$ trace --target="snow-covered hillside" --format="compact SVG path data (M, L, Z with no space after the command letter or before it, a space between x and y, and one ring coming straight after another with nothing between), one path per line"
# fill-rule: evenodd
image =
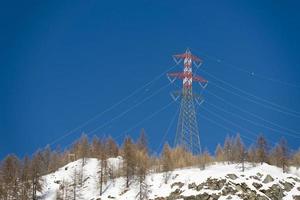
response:
M233 164L230 165L218 163L210 166L203 170L196 168L189 168L174 170L171 174L170 178L167 184L164 183L163 173L157 173L149 174L147 181L149 188L149 199L163 200L164 199L184 199L189 200L198 199L257 199L283 199L287 200L294 199L300 199L300 171L294 168L292 168L290 173L282 173L282 170L276 167L265 164L254 167L251 165L246 165L246 171L242 172L240 166ZM91 158L87 162L83 169L84 184L77 192L79 194L79 199L89 200L94 199L109 200L107 199L127 200L131 200L135 199L138 192L138 184L134 182L128 191L124 191L125 180L122 178L116 178L114 182L110 181L106 184L103 195L99 197L99 184L98 182L99 160ZM55 172L44 177L45 182L45 187L42 196L44 200L54 200L61 184L64 182L71 182L74 171L79 171L81 167L81 161L79 160L68 164ZM112 169L117 169L122 164L122 160L119 156L118 158L110 158L107 162Z

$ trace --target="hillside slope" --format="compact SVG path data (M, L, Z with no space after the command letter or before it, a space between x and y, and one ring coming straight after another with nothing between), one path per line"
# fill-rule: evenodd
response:
M287 200L294 199L300 199L300 171L294 168L290 169L291 173L282 173L281 169L267 164L254 166L247 164L245 172L241 172L240 166L233 164L228 165L222 163L218 163L207 167L204 171L197 168L187 168L174 170L171 174L167 184L164 183L164 177L162 173L157 173L149 174L147 181L149 188L149 199L163 200L164 199L184 199L188 200L199 199L260 199L264 200L271 199L283 199ZM125 179L121 178L116 178L114 182L108 181L106 185L104 194L100 197L99 192L98 174L99 168L99 161L90 157L83 169L83 185L76 190L77 199L82 199L87 200L94 199L109 200L113 199L122 200L135 200L138 193L138 183L133 183L128 191L124 190ZM71 182L75 171L80 171L81 167L81 161L79 160L66 165L57 171L44 177L45 188L41 195L44 200L52 200L56 199L57 192L63 183ZM119 156L118 158L109 158L108 163L109 167L114 170L121 166L122 160Z

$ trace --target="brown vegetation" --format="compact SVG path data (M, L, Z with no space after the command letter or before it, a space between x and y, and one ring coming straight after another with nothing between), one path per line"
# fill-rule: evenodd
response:
M112 137L104 138L100 138L94 137L90 143L87 136L83 134L80 139L73 144L70 148L62 152L58 149L53 150L48 146L41 150L39 150L31 157L26 156L21 161L16 155L9 155L1 162L0 169L0 199L6 200L15 199L25 200L30 199L38 199L37 193L43 189L42 176L55 171L69 162L79 159L81 159L82 163L81 170L74 171L74 176L71 183L62 183L60 192L58 190L58 198L63 194L68 194L71 199L76 199L79 194L76 192L83 184L84 176L83 167L86 163L88 157L99 158L99 194L103 194L103 188L108 180L113 180L118 176L126 177L124 187L127 188L134 182L139 183L139 192L136 197L139 199L147 199L148 187L146 179L147 175L151 172L162 172L164 175L164 182L167 183L174 169L193 166L197 166L203 170L211 162L240 163L244 166L244 162L249 162L254 165L258 163L267 163L281 167L285 173L289 165L300 166L300 150L290 153L287 143L285 139L281 139L270 151L267 142L263 135L259 135L255 143L247 149L238 133L235 137L226 137L223 146L218 144L215 151L215 156L211 156L208 150L203 151L201 155L194 155L180 147L171 148L167 143L164 146L161 155L157 156L149 155L148 143L145 131L142 130L140 136L135 143L128 135L124 140L123 144L120 148ZM107 162L107 158L121 156L123 159L123 165L119 171L109 168Z

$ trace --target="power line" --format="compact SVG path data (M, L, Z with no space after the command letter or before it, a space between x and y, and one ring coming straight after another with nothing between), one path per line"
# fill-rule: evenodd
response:
M111 123L117 119L123 116L129 112L136 107L140 105L149 99L154 96L167 87L167 86L171 84L169 83L159 89L154 93L144 99L138 103L134 105L128 109L119 114L107 122L106 122L92 130L85 134L88 135L86 136L90 135L96 131L102 128ZM152 117L160 112L165 109L173 103L174 102L170 102L162 108L157 111L156 111L146 118L150 118ZM123 135L123 133L114 138L116 139ZM66 146L69 146L73 143L71 143ZM137 122L140 123L142 122Z
M251 77L255 77L260 78L260 79L269 81L278 83L284 85L297 88L300 88L300 85L299 85L285 81L284 81L267 76L261 74L255 73L252 71L247 70L243 68L239 67L238 66L227 62L223 59L217 58L216 56L212 56L207 54L202 51L199 52L200 51L196 50L197 52L208 59L213 61L219 64L223 63L224 65L228 66L233 69L244 73L251 76Z
M295 134L298 134L298 132L288 128L275 123L268 120L246 110L240 107L235 105L236 104L231 103L223 98L219 96L214 94L215 93L209 92L207 89L206 91L207 93L213 96L218 99L234 108L238 109L238 110L251 116L255 118L263 121L267 123L272 124L272 125L287 131L291 132Z
M210 84L211 84L220 89L227 92L237 96L241 98L245 99L251 102L262 106L269 109L292 116L298 118L300 118L300 113L293 111L294 113L289 109L283 107L279 108L279 105L277 108L273 106L273 107L252 99L247 96L243 96L237 93L223 87L211 81L210 80ZM231 84L221 81L224 83L228 85L232 85ZM260 97L253 96L257 99ZM234 88L234 86L230 86L233 88ZM270 101L269 104L272 104ZM238 89L241 91L243 90ZM246 93L248 92L243 92Z
M257 126L263 127L278 133L283 134L283 132L268 126L266 126L264 125L253 121L245 118L239 115L228 111L213 104L206 102L206 104L210 105L217 109L222 111L228 114L230 114L246 121ZM285 134L295 138L300 139L300 137L298 136L292 135L294 134L289 134L285 133Z
M206 116L202 115L201 115L198 117L205 119L210 122L220 127L229 131L234 134L235 134L239 131L236 131L225 126L217 122ZM255 142L255 140L254 140L249 137L245 136L241 134L241 138L242 137L251 142Z
M136 124L124 131L122 131L123 133L113 138L117 139L123 135L131 131L137 127L144 122L152 118L156 115L158 114L170 106L175 102L173 101L171 101L171 102L167 104L158 110L157 110L149 115L145 118L144 118L140 121L136 123Z
M203 106L202 109L211 114L217 117L230 124L232 124L232 125L237 127L248 132L249 134L250 132L253 136L257 137L259 135L247 128L245 128L225 118L219 115L214 112L204 108ZM272 143L274 143L273 140Z
M156 150L157 153L165 139L169 132L173 123L174 123L174 119L175 120L178 113L180 109L180 107L178 107L178 110L177 108L175 115L174 113L173 117L170 122L167 128L167 129L164 134L162 139L159 144L159 145Z
M133 105L133 106L119 114L110 120L97 127L91 131L86 134L89 135L104 127L114 121L118 119L126 114L135 108L151 98L156 95L161 91L166 88L166 87L170 85L170 83L167 84L157 90L156 92L152 93L152 94L141 101Z
M147 82L147 83L136 89L131 93L127 96L111 106L88 120L83 123L75 128L67 132L63 135L52 141L49 145L51 146L55 144L63 139L68 136L72 134L76 131L84 127L90 123L104 114L110 111L130 98L148 86L156 81L163 76L169 71L176 67L178 65L176 64L155 77L151 80Z
M267 100L250 93L243 90L234 86L231 84L213 75L202 69L202 71L211 77L218 81L223 83L223 84L227 85L232 88L242 93L252 97L272 106L269 106L262 103L249 98L249 97L242 96L236 93L222 87L216 84L213 84L210 80L210 83L223 90L236 95L242 98L247 99L252 102L258 104L267 108L275 110L279 112L283 113L296 117L300 118L300 113L296 111L294 111L290 109Z

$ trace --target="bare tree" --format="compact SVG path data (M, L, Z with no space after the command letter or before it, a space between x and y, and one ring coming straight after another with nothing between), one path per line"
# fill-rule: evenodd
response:
M20 197L18 196L19 184L18 179L20 171L19 172L20 167L20 163L18 158L14 155L8 155L4 160L1 167L2 175L2 180L4 184L3 187L3 193L4 199L17 199Z
M41 154L41 161L40 166L41 164L41 175L44 175L50 172L49 168L50 166L50 162L51 164L50 160L51 160L52 153L51 149L49 145L48 145L40 152Z
M72 184L73 196L73 200L76 200L77 196L78 181L78 176L76 168L75 168L72 175Z
M42 181L41 176L42 168L41 170L42 156L42 152L40 151L38 151L33 157L30 168L30 178L32 194L32 200L37 200L37 192L40 192L42 189Z
M234 158L234 160L237 162L241 162L244 158L245 148L242 140L239 133L238 133L235 138L235 140L233 146L233 153L232 151Z
M206 148L200 157L201 168L204 170L208 162L209 163L211 161L211 157L207 149Z
M233 139L231 137L227 136L225 139L224 143L224 147L223 150L225 159L228 163L229 164L231 162L233 162Z
M107 156L110 157L117 157L119 154L119 150L118 146L114 140L109 136L107 140Z
M137 178L139 186L139 191L137 195L138 199L140 200L144 200L148 199L148 185L146 179L146 178L148 171L148 161L149 159L145 149L147 148L143 148L142 150L138 150L136 156L137 166L137 170L136 175L137 173Z
M173 164L171 155L171 151L169 145L166 143L165 142L163 149L161 160L162 160L162 170L164 174L164 181L166 185L170 177L171 173L171 172L173 169Z
M52 152L51 155L49 166L48 169L49 167L49 172L51 173L57 170L58 168L63 166L62 157L62 156L59 151L56 150Z
M101 143L99 138L95 136L93 139L90 151L91 151L90 153L92 157L97 158L101 157L100 156L101 148Z
M148 153L148 145L146 133L144 129L142 129L139 137L136 144L137 145L137 149L141 151L146 151L144 152Z
M25 156L24 161L23 159L21 174L20 181L22 185L21 188L20 195L20 199L22 200L26 200L30 198L30 190L31 186L30 179L30 168L31 162L29 157L27 156Z
M221 162L224 161L224 152L221 145L219 144L218 144L215 151L215 159L217 162Z
M293 166L294 164L297 168L297 170L300 166L300 149L294 153L292 159Z
M279 167L281 167L283 172L286 172L288 164L289 154L289 152L287 142L284 138L281 138L279 142L275 147L272 152L273 163L275 161L275 163L274 164L278 166Z
M262 162L267 162L268 160L268 155L267 142L263 135L259 135L261 136L258 136L256 144L256 151L257 161L261 163L262 164L264 163Z
M250 163L252 163L253 167L257 161L256 150L254 146L252 144L248 149L247 154L247 158Z
M126 188L128 188L132 179L133 179L135 172L136 161L135 156L135 148L130 137L126 137L123 146L123 171L125 175L126 179Z
M79 158L83 159L82 160L82 165L84 166L86 163L86 158L88 157L89 149L89 144L88 139L86 134L82 134L82 135L79 142Z
M103 186L107 181L108 172L107 167L107 145L106 141L101 140L100 145L101 143L100 156L100 175L99 179L100 185L100 197L103 193Z

